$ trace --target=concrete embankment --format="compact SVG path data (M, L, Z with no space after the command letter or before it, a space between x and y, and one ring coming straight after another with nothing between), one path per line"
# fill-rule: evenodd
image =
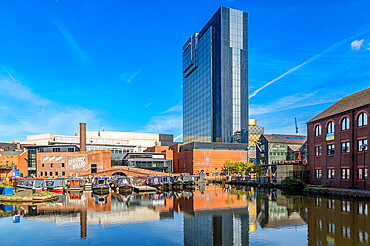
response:
M9 204L20 203L24 204L35 203L46 203L58 201L59 197L57 194L53 193L38 193L34 194L20 193L21 194L16 193L15 195L0 195L0 203L3 204Z

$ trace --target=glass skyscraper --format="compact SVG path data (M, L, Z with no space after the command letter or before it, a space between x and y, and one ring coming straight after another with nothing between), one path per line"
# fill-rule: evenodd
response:
M190 37L183 47L183 103L184 143L193 142L217 142L240 143L248 143L248 14L242 11L221 7L199 33L196 33Z

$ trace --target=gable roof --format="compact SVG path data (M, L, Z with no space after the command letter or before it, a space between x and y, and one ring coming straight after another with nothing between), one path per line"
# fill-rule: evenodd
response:
M280 143L297 144L305 144L303 143L307 140L307 136L301 135L294 135L276 134L263 134L263 135L268 142L276 143Z
M322 112L307 122L308 123L309 123L335 115L344 112L370 104L370 88L364 90L343 98Z

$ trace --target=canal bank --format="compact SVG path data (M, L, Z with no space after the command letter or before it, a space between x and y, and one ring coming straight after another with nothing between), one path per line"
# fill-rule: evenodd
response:
M306 185L302 191L301 195L314 196L321 196L331 198L344 198L354 200L358 199L361 200L370 200L370 191L363 190L349 189L332 188L328 187L323 187ZM279 189L283 191L289 192L292 190L287 189L283 184L279 183L273 183L251 182L235 181L231 181L211 180L212 183L222 184L239 185L255 187L272 188Z
M59 195L58 194L45 191L37 191L34 193L30 190L24 190L19 192L18 192L13 195L0 195L0 203L3 204L10 204L19 203L24 204L45 203L54 202L58 200L59 199Z

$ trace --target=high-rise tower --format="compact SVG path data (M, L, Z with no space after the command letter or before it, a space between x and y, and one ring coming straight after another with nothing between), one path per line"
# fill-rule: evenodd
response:
M216 142L239 143L248 143L248 13L224 7L220 7L214 15L201 31L190 37L183 47L183 105L184 143L193 142Z

